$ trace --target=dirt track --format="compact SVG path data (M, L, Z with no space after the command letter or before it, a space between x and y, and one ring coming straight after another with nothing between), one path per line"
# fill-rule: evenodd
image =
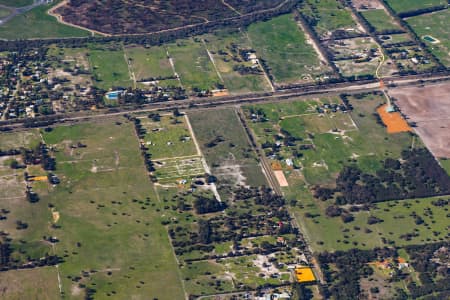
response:
M400 108L402 113L406 115L410 122L415 122L417 126L414 129L430 150L436 157L443 157L450 158L450 83L431 85L424 87L413 87L394 89L389 91L390 95L397 99L396 103Z

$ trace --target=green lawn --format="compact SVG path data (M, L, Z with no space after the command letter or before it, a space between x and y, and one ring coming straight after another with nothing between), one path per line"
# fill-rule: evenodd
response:
M384 9L375 9L373 10L361 11L361 13L366 20L374 27L377 32L380 32L388 30L397 30L401 29L398 24L396 24L394 19L390 16L388 15Z
M50 9L51 5L43 5L37 7L26 13L15 17L6 23L0 26L0 38L12 40L19 39L42 38L52 38L75 37L82 37L89 36L89 32L58 23L55 17L47 15L47 10Z
M3 18L11 14L11 10L3 8L0 8L0 18Z
M218 84L222 84L207 53L206 49L200 39L187 39L177 41L177 43L168 45L169 53L173 60L175 65L175 69L181 78L181 82L186 89L193 91L212 90L217 88Z
M92 72L94 75L94 85L100 88L107 90L116 87L128 87L132 85L128 68L124 55L123 50L112 50L95 48L89 51L89 61Z
M300 82L303 80L309 81L322 74L328 70L321 65L319 58L311 45L307 43L305 33L301 32L292 15L289 14L274 18L269 21L257 23L250 25L248 29L248 34L253 48L262 59L265 60L276 83L289 83Z
M403 12L409 11L413 11L425 8L434 7L440 5L446 4L448 2L445 0L386 0L392 9L398 13Z
M431 36L436 39L441 43L433 44L425 40L423 40L428 47L431 51L445 66L450 67L450 29L448 25L448 21L450 18L450 10L449 9L441 11L431 14L433 15L425 15L409 18L407 20L408 23L420 38L422 38L427 35Z

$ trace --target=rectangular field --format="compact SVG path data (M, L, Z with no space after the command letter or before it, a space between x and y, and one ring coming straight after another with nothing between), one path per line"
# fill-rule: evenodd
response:
M317 77L329 71L328 67L323 65L314 49L310 44L305 35L299 28L291 14L287 14L273 19L269 21L257 23L250 25L248 29L248 34L253 48L257 53L267 64L271 74L277 84L286 84L307 81L312 81Z
M215 65L221 76L228 90L232 94L247 93L257 91L267 91L271 90L270 84L265 77L260 63L254 63L245 57L245 53L251 49L250 42L245 34L240 31L230 33L226 32L217 32L213 35L208 35L204 38L206 46L214 60Z
M361 13L364 18L375 28L376 32L381 32L389 30L400 30L401 28L391 16L383 9L373 9L375 10L370 10L362 11Z
M133 86L130 77L128 66L125 60L124 53L122 48L106 49L94 48L89 51L89 61L94 78L94 85L105 90L114 89L118 87L122 87L124 88Z
M396 99L396 103L400 108L402 112L409 120L415 124L414 129L434 155L439 158L450 158L450 137L449 133L450 123L450 107L449 103L450 85L445 83L424 87L414 87L391 89L388 93Z
M416 33L425 43L431 51L445 66L450 67L450 29L448 25L448 21L450 18L450 9L436 12L431 14L408 18L406 21ZM436 42L430 42L423 38L430 35Z
M179 76L180 76L182 85L191 92L196 92L217 89L222 83L217 74L203 43L199 38L192 39L178 40L176 44L172 44L168 45L169 54L172 58L175 65L175 69Z
M215 110L198 111L189 113L189 118L202 151L211 170L212 174L218 177L218 188L220 193L228 196L233 189L240 185L244 185L256 186L267 185L265 178L261 171L256 155L250 145L245 132L239 121L236 112L231 109L219 109Z
M448 2L445 0L425 0L427 1L421 0L386 0L386 1L392 9L398 13L409 11L413 11L426 8L433 7L446 4Z

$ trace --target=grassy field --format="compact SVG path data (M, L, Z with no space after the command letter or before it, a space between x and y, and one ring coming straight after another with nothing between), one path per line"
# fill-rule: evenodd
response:
M127 63L125 60L124 53L120 48L120 50L116 49L112 50L95 48L89 51L89 61L94 78L94 85L100 88L107 90L116 87L128 87L132 85L128 68Z
M173 59L175 65L175 69L181 78L181 82L186 89L193 91L212 90L217 88L221 81L217 74L205 48L204 45L200 39L189 39L185 40L180 40L175 44L168 45L168 50L170 55Z
M151 78L156 78L160 77L165 78L174 76L173 70L167 57L166 49L163 47L153 47L147 48L137 46L133 47L129 47L125 48L126 55L131 62L137 81L143 80ZM159 84L163 86L172 84L179 85L179 83L175 80L172 79L168 80L159 80Z
M37 146L41 139L39 135L39 131L35 129L31 129L33 130L10 133L4 133L0 134L0 149L5 150L14 149L18 149L22 147L28 148Z
M431 14L433 15L425 15L409 18L407 20L408 23L417 34L428 46L431 51L445 66L450 67L450 29L447 25L450 17L450 10L449 9L441 11ZM440 42L436 44L433 44L423 39L423 37L427 35L431 36L434 38L439 40Z
M240 50L251 49L250 42L245 34L239 31L231 33L218 31L213 35L206 35L205 38L206 46L212 55L216 66L222 77L227 88L231 94L243 93L257 91L266 91L270 90L270 86L264 75L260 66L255 67L260 73L248 73L242 74L237 71L237 68L242 67L252 68L253 66L252 61L245 61L245 58L239 52Z
M3 18L11 14L11 10L3 8L0 8L0 18Z
M21 7L25 6L30 5L33 3L33 0L0 0L0 4L3 5L13 7Z
M309 0L305 2L307 3L302 10L303 13L317 20L316 26L313 26L315 30L320 37L326 37L332 32L339 29L346 29L350 28L355 29L357 25L352 16L350 10L345 8L339 1L335 0L325 0L317 1L313 0Z
M387 157L399 158L402 150L411 147L412 137L409 133L387 134L386 129L377 123L374 115L375 109L385 100L380 96L370 94L359 98L352 97L348 98L355 109L351 113L333 112L322 114L317 113L316 109L324 104L340 103L338 98L326 98L307 101L273 104L264 104L245 107L247 116L256 112L267 119L263 122L249 122L260 144L272 144L276 142L276 136L288 134L297 139L294 146L281 146L280 151L270 158L273 163L277 163L282 169L289 183L283 190L288 200L297 198L299 205L292 209L302 229L311 242L312 246L316 251L349 249L356 246L366 248L370 248L383 245L382 237L386 243L393 239L396 245L425 242L427 238L434 240L445 237L445 214L435 207L431 207L434 213L442 217L442 222L435 219L437 223L428 228L423 226L419 228L419 235L410 241L398 238L402 234L406 234L405 229L410 228L415 219L405 213L404 218L399 216L403 208L398 204L391 214L382 215L388 203L379 204L371 213L385 220L383 223L369 226L366 221L370 213L362 212L355 213L355 220L347 225L339 218L327 218L324 211L331 203L314 199L310 188L317 184L334 186L336 174L347 164L356 164L360 169L372 174L382 168L381 161ZM419 211L430 205L431 199L416 204L414 200L406 201ZM294 168L284 163L287 158L293 159ZM439 235L431 237L432 231L440 231ZM402 224L393 229L396 221ZM308 145L309 149L302 149L302 145ZM372 232L366 233L366 226ZM307 212L310 217L304 217Z
M298 26L294 20L293 15L289 14L278 17L266 22L255 23L249 26L248 33L253 48L262 59L265 60L276 83L291 83L305 81L310 81L329 70L322 65L317 54L311 45L307 42L305 34L299 30Z
M0 26L0 38L12 40L18 39L41 38L51 38L74 37L84 37L89 35L89 32L61 24L57 22L56 18L48 15L46 10L50 9L51 5L41 5L24 14L19 15L6 23Z
M218 187L222 195L229 195L229 192L237 185L246 184L252 186L256 186L267 185L264 175L262 173L254 152L250 146L243 128L240 123L235 111L231 109L219 109L213 110L193 112L189 113L189 118L198 141L208 164L211 168L212 173L219 178Z
M171 158L198 155L196 149L187 125L186 116L175 117L172 115L162 115L160 121L153 121L148 118L141 118L141 125L146 129L147 133L144 138L144 142L149 150L147 151L153 160L164 158Z
M61 299L58 288L57 271L56 267L47 267L43 268L16 271L0 272L0 298L12 300L31 299L47 299L52 300Z
M393 10L397 12L397 13L416 10L445 4L448 2L445 0L429 0L425 1L421 0L387 0L387 2Z
M392 17L388 15L384 9L374 9L376 10L372 10L362 11L361 13L366 20L374 27L377 32L381 32L386 30L390 30L401 29L399 25L395 23L395 21Z
M64 263L60 264L59 269L64 294L73 299L84 299L84 285L96 290L96 298L106 299L108 295L120 298L146 299L148 295L162 299L182 299L184 295L178 275L176 263L165 228L160 224L161 218L158 201L148 177L140 154L138 141L134 134L133 124L121 119L96 123L59 127L50 132L43 133L44 141L56 149L57 170L55 172L61 180L61 184L55 187L45 184L33 185L34 190L40 195L40 201L34 204L10 201L11 221L19 219L28 223L30 228L23 230L7 229L12 232L13 242L19 238L26 242L20 246L27 255L31 251L51 251L48 245L42 243L42 236L55 236L61 241L54 246L55 253L64 258ZM71 145L80 142L85 144L86 148L70 148ZM171 282L171 289L159 288L167 282ZM52 211L59 214L59 220L52 219ZM56 222L56 227L49 226Z

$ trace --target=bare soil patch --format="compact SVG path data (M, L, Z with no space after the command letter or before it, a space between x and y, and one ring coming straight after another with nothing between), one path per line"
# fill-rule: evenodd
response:
M376 9L382 9L384 8L382 4L377 0L352 0L352 4L359 10Z
M450 158L450 83L439 84L422 87L415 87L401 88L390 90L389 94L396 99L396 103L407 117L416 124L415 130L433 154L437 157L441 157Z

